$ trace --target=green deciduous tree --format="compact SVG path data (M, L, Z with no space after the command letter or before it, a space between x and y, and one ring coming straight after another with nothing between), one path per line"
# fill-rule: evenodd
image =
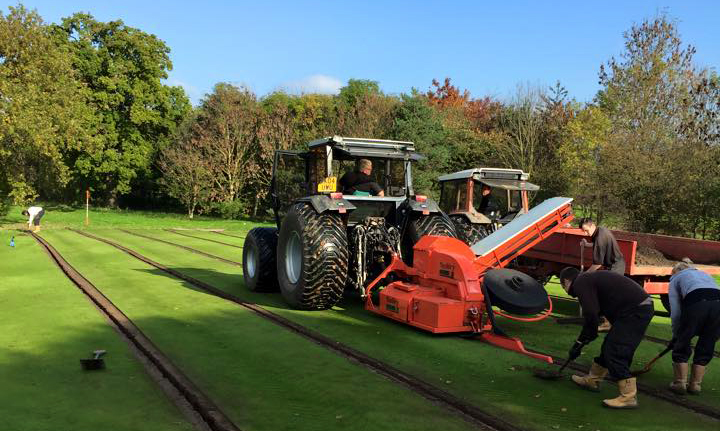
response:
M702 121L712 109L712 86L703 87L700 82L708 77L707 71L697 68L693 61L695 49L682 43L675 24L663 15L635 26L625 33L625 51L618 59L613 58L600 69L600 81L604 88L598 95L598 103L607 113L612 125L608 141L601 150L599 162L601 183L595 186L607 192L609 209L622 210L631 229L672 233L684 233L695 230L690 224L697 223L697 209L701 204L703 176L712 175L713 166L709 163L708 154L713 139L709 132L714 126Z
M212 193L213 175L204 157L204 153L191 136L186 135L176 142L163 149L158 161L159 168L162 174L160 181L167 193L181 202L188 211L188 216L191 220L199 206L207 208Z
M89 151L78 151L71 156L79 177L76 183L78 189L89 185L113 203L118 195L128 193L134 180L140 176L146 176L158 151L169 143L177 126L188 113L190 106L182 88L167 87L163 82L172 66L169 57L169 48L155 36L125 25L122 21L100 22L88 14L78 13L62 20L62 25L55 27L55 37L71 51L73 66L82 81L91 90L89 104L95 114L91 131L99 141L99 147Z
M85 103L89 94L88 88L77 79L67 48L56 44L50 35L48 28L37 13L20 6L10 8L7 14L0 13L0 167L0 196L11 194L19 204L26 204L41 193L45 196L57 197L60 190L71 180L73 173L65 157L70 152L90 152L96 149L96 141L88 132L88 127L91 123L91 113Z
M612 126L610 120L604 111L596 106L590 105L579 111L568 123L558 151L559 164L552 171L566 187L565 191L567 195L575 198L575 203L586 215L595 217L597 221L602 221L605 205L606 189L597 186L602 183L599 178L599 170L600 150L606 146Z
M430 104L427 97L415 92L411 95L403 95L393 114L393 122L390 132L390 138L399 140L415 142L417 151L424 155L425 159L415 164L413 172L415 192L419 194L428 194L439 199L439 190L437 186L437 177L441 174L447 173L451 165L452 150L447 139L447 134L442 121L442 116Z

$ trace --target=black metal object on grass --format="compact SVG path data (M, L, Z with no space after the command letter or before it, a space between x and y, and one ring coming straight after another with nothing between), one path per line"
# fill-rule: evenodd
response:
M92 353L94 353L94 357L89 359L80 359L82 369L87 371L105 369L105 364L104 359L100 358L106 353L106 350L96 350Z

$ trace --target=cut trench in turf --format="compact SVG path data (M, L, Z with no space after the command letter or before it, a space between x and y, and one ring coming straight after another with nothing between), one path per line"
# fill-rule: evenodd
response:
M192 253L198 254L206 257L224 262L233 265L242 267L242 263L223 258L224 257L217 256L186 246L169 241L145 235L128 230L122 229L118 229L122 232L150 240L173 246L183 249Z
M240 236L229 234L225 232L217 231L210 231L217 234L235 238L240 239L245 239L245 236Z
M189 404L198 417L191 418L193 423L200 429L209 429L215 431L239 431L238 427L178 368L147 338L133 322L89 281L76 270L45 240L35 233L30 233L63 272L97 307L142 357L141 363L146 366L150 365L156 369L150 371L151 376L161 374L172 387L176 396L170 396L171 400L184 412ZM200 417L202 422L197 424Z
M135 251L107 239L82 231L69 229L76 233L112 246L147 264L187 282L200 289L249 309L258 315L280 326L336 353L355 363L359 364L401 385L428 400L440 406L482 429L504 431L519 431L523 429L458 397L423 380L400 370L380 360L367 355L353 348L267 310L255 304L247 302L236 296L228 293L204 282L188 276L151 260Z
M235 296L206 283L165 267L144 257L138 253L112 241L83 232L70 229L78 233L111 245L127 253L140 260L150 264L161 270L171 274L215 295L237 303L261 314L278 324L307 337L322 345L368 366L367 359L382 364L382 361L377 360L355 350L294 322L288 320L264 309L256 304L249 303ZM693 412L698 413L713 419L720 419L720 410L684 399L680 399L665 391L646 385L638 384L638 390L652 397L675 405ZM588 368L576 363L570 363L567 367L576 371L587 372ZM393 367L385 364L374 370L397 381L382 370L382 366ZM359 354L366 359L362 360L347 353L351 351L353 355ZM455 399L454 396L430 385L433 388ZM555 362L562 362L566 358L553 357ZM395 371L406 377L413 377L396 369ZM320 337L325 342L320 342L314 337ZM538 353L546 354L537 350L532 350ZM342 350L335 349L342 346Z
M210 239L187 234L183 232L178 231L174 229L164 229L164 230L178 235L185 236L191 238L207 241L227 246L241 249L244 247L236 245L223 242Z

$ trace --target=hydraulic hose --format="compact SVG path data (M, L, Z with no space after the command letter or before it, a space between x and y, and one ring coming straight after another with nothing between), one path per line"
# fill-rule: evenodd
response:
M547 310L541 314L533 317L521 317L508 314L504 313L500 311L493 312L497 315L513 320L524 322L533 322L537 321L542 320L548 317L552 312L553 305L552 304L552 298L548 297L549 306Z

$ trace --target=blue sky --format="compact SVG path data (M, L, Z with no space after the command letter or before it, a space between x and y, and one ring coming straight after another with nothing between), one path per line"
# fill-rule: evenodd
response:
M195 103L219 81L245 85L261 96L278 89L294 92L334 92L350 78L377 80L385 93L409 92L412 87L425 91L433 78L451 77L454 84L469 90L473 96L509 97L519 84L550 86L558 79L578 101L590 101L598 89L597 74L600 64L623 51L623 32L632 25L663 11L678 21L682 40L697 47L696 63L712 68L720 65L720 1L606 1L600 2L474 1L222 1L147 0L143 1L25 0L25 7L36 9L47 22L55 22L78 11L89 12L101 21L121 19L128 25L156 35L169 45L174 68L167 82L182 85ZM17 3L4 1L4 9Z

